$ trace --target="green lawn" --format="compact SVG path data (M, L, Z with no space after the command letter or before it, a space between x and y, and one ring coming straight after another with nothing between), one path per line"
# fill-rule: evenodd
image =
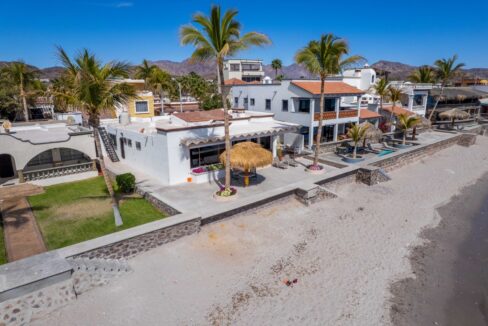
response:
M144 199L135 195L120 199L120 210L124 224L120 227L115 227L113 213L108 193L102 176L81 181L45 187L45 193L29 197L29 202L36 217L46 244L49 250L66 246L139 225L166 217L166 215L160 212Z
M0 220L0 265L3 264L7 263L7 258L5 244L4 239L3 224Z

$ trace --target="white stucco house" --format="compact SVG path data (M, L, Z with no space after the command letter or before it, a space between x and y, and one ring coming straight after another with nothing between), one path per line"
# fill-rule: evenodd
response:
M224 110L217 109L209 111L186 112L150 118L131 118L129 122L121 123L116 120L106 120L102 122L107 131L108 136L121 164L150 176L163 185L172 185L184 183L196 183L207 182L211 179L219 178L223 176L222 166L219 165L219 155L225 150L224 139ZM299 128L298 124L276 121L272 113L248 112L237 110L231 112L230 136L233 143L244 141L253 141L272 151L275 157L279 137L287 133L296 132Z
M234 108L242 108L248 112L272 113L277 120L302 125L299 133L303 138L304 145L310 148L314 142L314 136L317 132L318 123L320 112L319 104L320 98L320 80L285 80L268 84L234 84L231 90L232 104ZM362 112L360 108L360 98L365 92L342 81L327 80L325 84L324 115L324 125L322 137L323 142L337 141L340 134L344 134L349 126L360 121ZM368 119L380 118L380 114L373 112L368 112Z
M228 59L224 61L224 80L234 80L232 79L241 80L247 82L261 82L263 79L265 74L262 65L262 60L252 59Z

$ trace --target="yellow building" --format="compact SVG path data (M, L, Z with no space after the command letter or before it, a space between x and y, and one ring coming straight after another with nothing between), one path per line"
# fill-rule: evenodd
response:
M137 91L137 98L130 99L125 107L119 108L119 112L121 111L125 111L129 112L130 117L141 118L151 118L155 116L154 105L154 97L151 91L144 90L144 80L134 79L126 79L122 80L118 80L118 82L124 82L134 86Z

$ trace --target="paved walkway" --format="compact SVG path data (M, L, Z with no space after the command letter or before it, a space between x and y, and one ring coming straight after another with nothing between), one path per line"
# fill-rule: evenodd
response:
M46 247L36 221L26 197L43 192L43 188L29 184L22 184L22 185L0 188L0 206L3 218L5 242L8 260L10 262L24 258L47 251Z

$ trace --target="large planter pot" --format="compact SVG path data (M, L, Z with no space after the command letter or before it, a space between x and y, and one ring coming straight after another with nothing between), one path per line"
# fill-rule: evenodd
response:
M322 168L320 169L313 169L307 168L304 170L308 173L316 175L324 174L326 171L324 167L319 165Z
M409 144L404 144L398 143L393 146L400 149L404 149L409 148L413 145Z
M356 158L353 158L349 156L344 156L343 155L342 160L347 163L352 163L352 164L364 161L366 159L359 155L357 155Z
M234 195L228 196L221 196L216 193L214 193L213 196L214 200L218 201L219 202L225 202L232 201L236 199L237 199L238 195L236 192Z

